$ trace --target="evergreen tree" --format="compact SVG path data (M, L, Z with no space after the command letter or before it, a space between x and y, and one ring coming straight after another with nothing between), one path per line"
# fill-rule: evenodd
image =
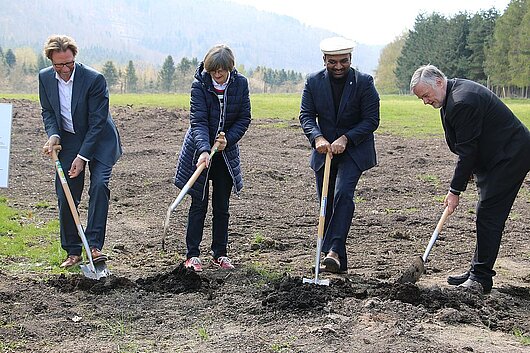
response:
M410 79L413 73L419 66L431 63L437 66L443 71L445 71L446 57L445 47L440 44L445 42L448 31L448 22L446 18L436 13L434 13L428 17L423 14L417 16L413 30L409 31L407 39L402 49L400 57L398 59L395 73L397 78L399 89L404 92L409 92L409 87Z
M5 61L9 68L13 68L16 64L16 57L12 50L10 49L8 49L4 56L5 57Z
M503 97L505 94L504 88L512 84L512 75L509 56L513 53L514 47L514 30L519 28L522 20L522 16L523 6L527 0L512 0L503 15L498 18L496 22L491 46L486 52L486 59L485 72L489 77L491 86L501 86L503 90L502 95Z
M106 80L108 85L109 89L112 88L118 83L119 79L119 75L117 70L113 62L111 61L107 61L104 65L102 69L102 73Z
M136 74L136 71L132 60L130 60L126 69L125 79L125 83L126 87L125 89L127 93L133 93L137 92L137 88L138 78Z
M449 19L448 24L447 31L445 34L445 39L441 44L443 52L445 52L444 65L440 63L444 68L444 73L449 77L468 78L468 59L471 53L467 46L469 30L470 17L465 13L460 13Z
M37 62L37 70L39 71L51 65L51 62L46 58L42 55L38 55Z
M485 64L485 51L491 44L492 39L495 26L495 22L499 15L497 11L493 8L489 10L477 13L470 19L470 27L467 46L470 52L468 59L468 78L475 81L486 85L487 81L487 77L484 70Z
M525 0L516 2L519 9L517 14L520 19L518 26L513 28L512 42L510 44L510 51L508 57L508 61L510 66L511 84L521 90L521 92L516 94L528 98L528 88L530 85L530 0Z
M165 60L161 69L158 75L159 87L165 92L170 92L173 87L175 78L175 74L176 70L175 65L173 59L170 54Z
M188 74L189 71L194 69L195 68L192 64L191 60L185 57L183 57L180 62L177 66L177 70L181 73L185 75Z
M190 88L194 78L194 74L198 63L196 58L190 59L183 57L177 66L174 78L175 83L174 86L178 92L188 92Z

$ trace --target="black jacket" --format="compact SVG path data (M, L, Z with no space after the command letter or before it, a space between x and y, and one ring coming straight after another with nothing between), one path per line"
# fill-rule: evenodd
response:
M485 87L472 81L461 79L448 80L445 101L441 111L441 118L447 143L451 151L459 156L451 183L452 188L461 191L465 190L469 179L472 174L485 174L494 169L500 164L511 160L528 161L524 163L518 163L518 168L528 168L530 164L530 132L505 104L492 92ZM510 178L510 174L504 177Z

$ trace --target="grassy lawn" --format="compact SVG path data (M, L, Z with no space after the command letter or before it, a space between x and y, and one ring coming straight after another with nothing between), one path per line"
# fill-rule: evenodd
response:
M63 271L58 268L58 264L64 259L65 254L60 245L59 236L59 224L57 220L48 223L44 223L34 218L31 212L26 212L13 209L8 206L6 198L0 196L0 267L15 273L42 272L58 273ZM43 207L42 203L41 205L35 207Z
M388 95L381 95L381 122L378 132L396 134L404 136L416 136L421 137L438 136L444 133L441 125L439 111L429 106L425 106L421 101L414 96ZM297 121L300 106L301 94L252 94L251 98L253 119L272 118ZM125 106L131 104L135 107L157 107L189 109L189 94L111 94L111 105ZM505 99L504 101L525 125L530 127L530 100L516 99ZM38 102L38 96L29 94L2 94L0 97L29 99Z

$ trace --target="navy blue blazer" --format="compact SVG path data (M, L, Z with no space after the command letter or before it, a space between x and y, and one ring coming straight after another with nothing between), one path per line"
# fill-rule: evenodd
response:
M309 75L303 91L299 118L304 132L313 147L310 163L313 170L318 171L325 163L325 154L321 154L316 151L314 142L317 137L322 136L330 143L334 141L344 134L348 140L346 151L362 171L368 170L377 164L373 132L378 128L380 118L379 105L379 96L374 86L373 77L350 68L345 85L337 115L335 111L331 86L327 69Z
M122 154L122 147L117 129L112 119L109 109L109 94L106 81L103 75L91 68L76 62L74 77L71 107L73 124L76 136L80 138L82 143L78 154L90 160L95 159L109 166L113 166ZM58 82L55 76L55 70L51 66L40 71L39 76L39 96L42 109L42 115L46 132L49 137L55 134L59 136L63 133L61 128L62 122L59 97Z

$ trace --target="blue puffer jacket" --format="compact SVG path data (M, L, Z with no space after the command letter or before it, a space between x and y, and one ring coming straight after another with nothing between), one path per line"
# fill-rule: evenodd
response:
M247 130L251 120L251 113L248 83L247 79L234 69L230 74L229 81L224 93L224 111L221 115L219 99L214 91L211 76L203 70L205 65L201 62L196 71L191 90L190 113L190 126L187 130L178 160L175 178L175 185L181 190L195 170L197 161L201 153L205 151L210 151L215 139L219 132L224 131L226 135L227 145L222 154L233 180L234 190L238 195L243 186L238 142L243 136ZM195 198L203 198L208 169L205 169L190 190L189 194Z

